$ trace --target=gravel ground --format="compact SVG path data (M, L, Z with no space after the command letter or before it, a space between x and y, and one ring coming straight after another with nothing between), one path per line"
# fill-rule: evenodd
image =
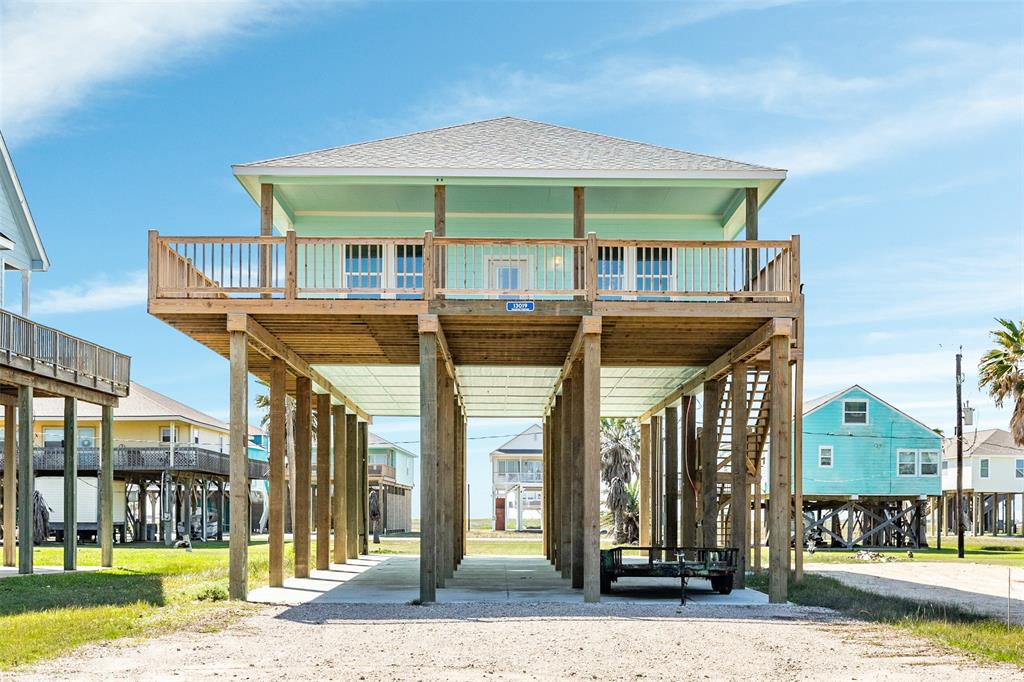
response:
M396 605L307 605L296 607L266 607L220 633L179 633L136 643L115 642L89 647L15 676L20 679L123 679L212 678L240 680L289 679L417 680L422 679L586 679L863 680L937 679L978 680L1024 679L1024 672L1013 667L984 665L890 629L842 619L830 611L789 606L749 607L646 605L493 604L473 603L418 606Z
M1009 596L1012 622L1024 625L1024 569L973 563L931 562L894 562L864 563L806 565L806 569L836 578L845 584L882 595L902 597L911 600L955 605L964 610L1001 619L1006 619Z

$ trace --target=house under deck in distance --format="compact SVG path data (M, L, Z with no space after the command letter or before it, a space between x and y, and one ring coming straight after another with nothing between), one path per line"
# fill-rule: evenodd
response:
M643 426L642 510L645 539L666 545L719 543L719 516L728 517L726 542L747 548L759 449L770 441L773 499L789 498L792 399L800 400L802 309L798 238L759 240L757 213L786 177L778 170L519 119L502 118L234 166L235 176L260 208L260 229L251 236L168 236L150 233L150 312L231 360L232 428L245 429L248 372L271 383L271 582L282 581L282 449L285 393L298 400L296 494L299 509L307 492L310 412L317 409L321 443L333 432L334 452L318 449L318 457L335 457L335 497L320 496L316 517L344 519L332 549L335 562L353 556L365 535L363 496L350 484L366 475L358 445L372 415L421 417L421 599L432 602L465 553L465 445L467 416L542 418L544 424L544 552L589 602L599 600L599 416L641 417ZM791 506L770 506L771 600L785 600ZM308 519L299 518L295 532L296 575L309 572ZM232 596L245 596L245 545L240 538L232 551ZM315 564L327 567L327 537L323 537ZM704 425L698 448L695 423ZM695 395L705 394L699 416Z

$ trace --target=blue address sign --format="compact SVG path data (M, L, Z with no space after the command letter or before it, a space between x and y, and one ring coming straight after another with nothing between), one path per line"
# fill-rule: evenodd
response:
M533 312L535 309L535 305L534 301L506 301L506 312Z

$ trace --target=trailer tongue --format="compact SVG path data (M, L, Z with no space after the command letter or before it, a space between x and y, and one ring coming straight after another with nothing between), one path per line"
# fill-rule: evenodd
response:
M620 546L601 550L600 586L603 594L611 593L611 585L621 577L655 577L678 578L680 582L680 603L684 605L687 579L696 577L709 579L713 589L725 596L732 591L737 552L736 548L695 547ZM646 552L646 560L624 560L623 550Z

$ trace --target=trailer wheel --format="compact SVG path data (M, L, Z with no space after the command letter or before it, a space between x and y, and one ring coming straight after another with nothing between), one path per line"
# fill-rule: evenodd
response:
M713 589L722 595L726 595L730 594L733 588L733 575L725 575L723 576L715 576L711 578L711 584Z

